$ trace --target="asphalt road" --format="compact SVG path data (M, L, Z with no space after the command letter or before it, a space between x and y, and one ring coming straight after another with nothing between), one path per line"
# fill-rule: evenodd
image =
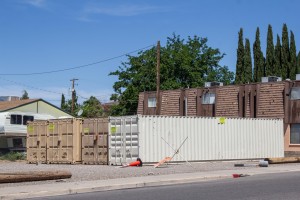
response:
M238 178L226 179L188 184L143 188L136 189L120 190L100 192L52 197L42 198L38 198L36 199L53 200L63 199L66 200L78 200L85 199L94 200L98 199L113 200L132 200L136 199L143 200L166 200L170 199L175 200L182 200L186 199L191 200L207 199L220 200L257 200L293 200L300 199L300 172L288 172L290 173L272 174L251 176Z

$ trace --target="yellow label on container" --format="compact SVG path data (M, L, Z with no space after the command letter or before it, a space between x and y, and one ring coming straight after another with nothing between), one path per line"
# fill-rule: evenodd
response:
M219 119L219 123L221 124L225 124L226 118L222 117L220 118Z
M52 131L54 130L55 126L54 124L49 124L48 127L49 130Z
M84 133L89 133L89 128L84 128Z
M33 133L32 132L34 131L34 127L32 125L28 125L30 126L27 126L27 132Z
M116 127L111 127L111 134L115 134L116 132Z

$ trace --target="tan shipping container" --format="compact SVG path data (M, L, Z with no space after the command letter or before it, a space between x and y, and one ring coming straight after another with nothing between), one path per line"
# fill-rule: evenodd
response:
M74 119L64 119L44 120L29 122L27 129L27 163L56 163L60 164L64 163L68 164L108 164L108 118Z
M108 164L108 118L93 118L91 119L84 119L82 123L82 163L85 164Z
M81 129L82 119L77 119L65 119L49 120L48 128L47 149L47 163L68 163L72 164L81 163Z
M27 162L30 163L46 163L47 161L47 133L48 121L46 120L36 120L32 122L28 122L27 129Z

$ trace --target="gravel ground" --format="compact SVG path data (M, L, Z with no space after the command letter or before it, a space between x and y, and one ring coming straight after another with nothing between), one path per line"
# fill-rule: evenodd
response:
M259 163L259 160L247 161L243 160L241 161L226 161L204 162L191 163L192 166L186 163L169 164L169 165L158 168L154 168L154 167L150 165L146 165L142 167L132 167L122 168L119 166L93 165L77 165L55 164L28 164L24 161L11 162L5 161L0 161L0 168L2 173L9 172L25 172L32 171L55 170L67 170L71 172L72 176L70 179L60 180L43 181L35 182L13 183L7 184L0 184L0 187L16 186L20 185L29 184L36 184L55 183L59 181L73 182L95 180L102 180L118 178L133 177L148 176L169 174L184 173L189 173L203 171L229 170L232 169L246 169L249 167L234 167L234 163L252 164L254 165ZM269 165L269 167L276 167L276 165ZM288 164L291 165L296 165L300 166L300 164Z

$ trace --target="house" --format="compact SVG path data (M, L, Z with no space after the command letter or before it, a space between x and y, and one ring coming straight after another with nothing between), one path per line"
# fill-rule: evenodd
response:
M137 113L144 115L154 115L157 113L160 115L185 116L229 117L264 118L279 118L284 119L284 128L283 133L285 145L285 156L300 156L300 80L292 81L288 80L284 81L275 81L271 79L264 82L239 85L233 85L223 86L217 85L198 88L170 90L160 91L158 106L156 109L156 92L143 92L139 94L139 99Z
M117 101L111 101L113 102L109 102L101 104L104 114L105 115L109 115L110 112L112 107L119 104L118 103Z
M27 121L52 119L61 118L72 117L71 115L63 111L59 108L42 99L32 99L20 100L13 98L1 98L7 101L0 101L0 152L15 151L25 151L26 149L27 123Z

